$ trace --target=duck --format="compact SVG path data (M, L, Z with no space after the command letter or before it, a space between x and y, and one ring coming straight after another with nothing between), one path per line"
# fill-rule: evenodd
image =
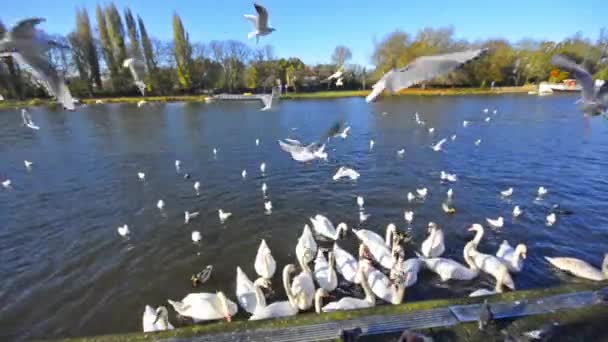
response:
M360 173L351 168L346 167L342 166L337 171L333 177L333 180L336 181L342 178L348 178L351 180L356 180L360 177Z
M146 304L144 311L142 319L143 331L144 333L168 330L173 330L174 326L169 322L168 317L168 313L167 308L163 306L159 306L158 308L154 309L150 306Z
M503 240L496 253L496 257L498 257L509 270L511 272L515 272L517 273L521 271L523 266L523 260L525 260L527 256L527 245L519 243L514 249L507 240Z
M577 277L597 281L608 280L608 252L604 256L601 270L580 259L569 257L544 257L548 262L559 269L567 272Z
M307 310L312 307L315 293L315 288L312 276L312 273L308 265L301 260L299 260L302 271L290 281L290 275L295 272L295 265L291 264L285 266L287 274L287 277L284 282L286 287L285 288L286 293L292 305L296 307L300 310ZM291 286L287 285L291 282Z
M369 285L365 273L358 269L357 274L359 278L365 294L365 298L363 299L352 297L344 297L337 301L331 302L323 306L322 305L322 298L326 297L329 295L326 289L320 288L315 292L315 310L317 314L324 312L328 312L359 309L374 307L376 303L375 295Z
M523 212L519 206L517 204L513 209L513 217L516 218L520 216Z
M398 281L392 281L382 272L372 266L369 260L361 260L360 265L366 273L369 285L373 293L379 298L389 303L396 305L401 304L405 293L405 284L408 280ZM406 273L406 277L410 276Z
M425 257L429 258L441 256L445 250L444 237L443 231L433 222L429 222L428 227L429 236L427 238L421 245L421 254Z
M233 315L235 315L238 311L237 305L226 297L223 292L219 292L215 293L190 293L180 301L174 301L169 299L168 302L180 316L190 317L196 322L212 320L225 319L230 322Z
M203 270L197 273L192 275L191 278L193 288L195 288L199 285L203 284L209 280L211 276L213 270L213 266L211 265L207 265Z
M501 216L495 219L486 218L486 222L491 226L495 228L502 228L504 225L504 218Z
M424 256L417 254L419 259L426 269L430 270L438 275L443 283L449 280L471 280L477 277L479 273L479 269L475 264L471 257L466 254L464 255L464 259L468 266L468 267L452 259L439 257L433 258L425 258Z
M285 301L281 301L266 305L264 296L261 289L258 285L254 285L254 291L255 297L258 302L252 315L249 319L253 321L273 318L288 317L296 315L299 312L298 307L292 304L293 298L288 298L291 300ZM289 274L285 273L286 268L283 273L284 277L284 281L289 279ZM287 289L289 285L285 285Z
M346 224L342 222L335 228L329 219L322 215L318 214L314 217L310 218L313 230L319 235L332 240L337 240L341 235L346 233L348 228Z
M316 257L314 261L314 276L316 280L320 287L328 292L335 290L338 284L336 271L334 270L335 264L335 258L332 252L328 252L328 259L326 259L321 249L319 249Z
M496 287L501 289L498 292L502 291L502 284L513 290L515 290L515 286L513 280L508 272L508 268L504 265L500 259L492 255L482 253L477 250L477 243L473 240L466 244L463 253L473 261L477 268L491 275L496 279L497 283Z
M265 279L261 277L252 282L239 266L237 266L236 287L236 297L239 304L245 311L253 315L258 305L266 306L264 295L260 299L256 298L255 287L258 286L269 288L269 282Z
M259 277L261 277L269 281L273 277L276 270L276 262L272 255L271 251L264 239L263 238L260 244L255 258L254 265L255 270Z
M222 209L218 209L218 215L221 223L225 223L226 220L232 216L232 213L228 212L224 212Z
M513 195L514 189L511 187L503 191L500 191L501 196L505 197L509 197Z
M332 251L335 259L335 264L337 272L341 274L344 279L348 282L358 284L361 280L357 277L357 273L359 265L358 260L345 250L340 247L337 243L334 243Z
M303 229L302 233L298 240L296 247L296 257L306 263L313 261L317 251L317 245L309 226L306 224Z

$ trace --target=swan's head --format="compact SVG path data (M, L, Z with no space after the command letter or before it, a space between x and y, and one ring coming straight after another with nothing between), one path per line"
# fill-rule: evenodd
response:
M431 233L439 229L439 228L436 223L435 223L431 221L431 222L428 223L428 232Z
M394 234L395 233L397 229L395 224L393 223L389 223L387 226L387 231L389 231Z
M342 236L345 237L347 232L348 228L347 224L343 222L341 222L337 227L336 229L339 231L341 231Z
M602 266L602 270L606 278L608 278L608 253L605 253L604 256L604 258Z
M524 244L518 244L516 247L515 251L516 255L520 255L522 257L520 258L526 259L527 257L527 246Z
M476 224L471 225L468 229L468 231L481 232L484 230L482 225L476 223Z
M168 311L166 307L164 306L159 306L156 310L156 316L154 322L155 325L159 320L162 322L167 322L168 320Z
M224 294L224 293L220 291L221 292L217 292L217 296L220 302L221 308L225 318L227 322L231 322L231 320L232 316L228 307L227 299Z

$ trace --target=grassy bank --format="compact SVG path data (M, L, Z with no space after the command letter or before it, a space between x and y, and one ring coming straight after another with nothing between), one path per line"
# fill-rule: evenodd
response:
M518 87L495 87L494 89L486 88L432 88L428 89L412 88L402 90L398 94L392 96L438 96L471 95L494 95L503 94L526 93L537 88L532 85ZM329 91L306 93L289 93L281 96L282 99L327 99L349 97L363 97L369 94L370 90L348 90L346 91Z
M490 95L522 93L537 89L533 85L520 87L497 87L492 90L488 88L461 88L405 89L395 96L432 96L477 95ZM80 99L83 104L94 104L100 100L104 103L136 103L142 100L149 102L163 103L172 102L203 102L207 95L181 95L179 96L157 96L135 97L118 97L94 98ZM347 90L345 91L328 91L305 93L289 93L281 96L281 99L329 99L351 97L364 97L369 94L369 90ZM55 102L48 99L29 99L31 100L17 101L10 100L0 102L0 109L16 109L26 107L49 105L58 106Z

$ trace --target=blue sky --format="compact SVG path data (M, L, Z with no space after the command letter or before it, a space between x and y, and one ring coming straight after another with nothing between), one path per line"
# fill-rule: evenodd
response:
M370 65L374 39L379 40L389 32L398 29L413 33L424 27L454 26L456 37L472 40L501 37L514 41L525 38L560 40L580 30L585 36L596 39L600 28L608 23L600 17L608 12L608 0L582 0L576 1L550 0L512 0L508 1L476 0L454 1L443 0L427 1L403 0L370 1L354 0L310 0L300 1L278 0L263 0L263 4L270 10L270 24L278 29L270 36L262 38L261 44L267 43L274 46L276 55L280 57L298 56L306 63L328 62L334 47L339 44L349 46L353 53L352 63ZM174 10L179 13L192 40L206 42L212 40L235 39L245 41L251 27L242 14L254 14L253 1L217 0L177 0L171 1L131 0L114 0L120 11L127 6L143 18L150 35L163 39L172 39L171 17ZM4 5L0 17L5 24L13 24L17 19L34 16L46 17L47 21L42 27L48 32L65 34L73 30L75 23L75 8L85 5L94 21L96 0L14 0ZM248 44L255 48L255 40L249 40Z

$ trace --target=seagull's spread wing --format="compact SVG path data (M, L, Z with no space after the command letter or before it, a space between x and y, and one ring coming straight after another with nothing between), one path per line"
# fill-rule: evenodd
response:
M133 58L128 58L123 63L123 67L128 67L136 85L142 94L142 96L145 95L145 85L144 81L145 73L145 66L143 62L137 59Z
M257 31L258 28L258 17L253 15L244 15L245 19L249 20Z
M592 77L587 70L584 69L581 65L577 64L568 58L562 55L557 54L552 56L552 64L565 70L573 73L578 82L581 84L582 90L582 96L585 101L589 101L593 99L594 95L594 87Z
M37 31L36 32L35 26L42 22L46 20L43 18L30 18L21 21L16 24L11 30L9 34L9 40L17 40L19 39L28 40L34 39L36 35Z
M373 101L384 89L393 93L420 83L424 81L430 80L440 75L449 73L464 64L479 57L487 51L487 49L479 49L439 55L419 57L403 68L396 70L391 70L386 74L374 85L372 93L366 98L367 102Z
M261 32L262 31L266 30L268 27L268 13L266 9L262 6L256 3L254 6L258 14L258 28Z
M22 51L13 53L13 57L19 64L25 64L30 66L32 75L40 82L42 83L50 94L55 97L58 102L62 103L65 108L69 110L75 110L74 102L70 92L62 77L58 75L54 69L46 59L26 49L22 49Z

